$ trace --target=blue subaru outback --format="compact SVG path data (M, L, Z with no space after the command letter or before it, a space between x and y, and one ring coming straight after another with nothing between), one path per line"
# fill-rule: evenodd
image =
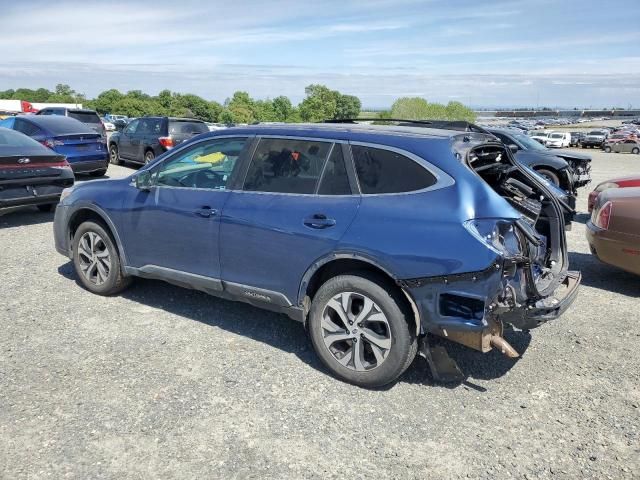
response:
M81 284L95 294L112 295L127 287L135 277L153 278L280 312L306 324L314 349L326 367L340 379L368 388L395 381L411 363L418 351L427 359L436 377L447 378L452 371L442 359L429 339L437 335L483 352L496 348L512 358L519 355L503 337L503 327L527 330L560 316L576 297L581 274L569 271L562 205L546 183L516 161L508 148L486 133L400 126L311 124L283 125L237 127L200 135L169 151L128 178L85 183L66 190L56 212L54 227L56 250L72 259Z

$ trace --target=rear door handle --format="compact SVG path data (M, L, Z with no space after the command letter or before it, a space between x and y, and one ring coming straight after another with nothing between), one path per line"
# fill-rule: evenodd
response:
M217 210L211 208L207 206L206 206L196 209L194 213L199 216L204 218L208 218L217 214Z
M323 229L335 226L337 222L331 218L327 218L327 216L323 214L315 214L311 216L304 219L303 223L308 227L315 229Z

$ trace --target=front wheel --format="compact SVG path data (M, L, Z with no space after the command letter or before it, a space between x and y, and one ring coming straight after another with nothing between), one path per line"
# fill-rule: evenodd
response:
M103 225L88 221L81 224L76 231L73 240L73 261L75 269L81 283L87 290L100 295L112 295L121 291L130 284L130 278L123 275L118 251L110 234Z
M550 182L555 185L559 187L560 185L560 180L557 174L554 172L550 170L546 169L539 169L535 171L537 172L537 173L545 178Z
M415 357L417 349L417 339L409 323L409 314L405 313L400 295L392 287L377 277L366 275L342 275L331 279L321 286L312 302L308 323L310 337L314 348L324 365L336 376L349 383L368 388L383 386L394 381L407 369Z
M606 146L605 148L604 146L604 152L609 153L611 153L612 150L610 146Z

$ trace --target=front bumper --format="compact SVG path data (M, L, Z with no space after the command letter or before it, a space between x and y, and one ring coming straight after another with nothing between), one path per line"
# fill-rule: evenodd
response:
M602 140L582 140L581 145L584 147L600 147L603 145L604 141Z

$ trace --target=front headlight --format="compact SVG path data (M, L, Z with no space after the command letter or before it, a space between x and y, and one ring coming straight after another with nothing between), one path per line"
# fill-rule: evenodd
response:
M64 203L63 202L67 197L71 195L75 188L75 184L74 186L63 189L60 196L60 203Z
M463 223L466 229L486 246L495 252L505 257L510 257L519 256L523 253L518 236L516 234L515 227L512 221L501 219L474 219Z

